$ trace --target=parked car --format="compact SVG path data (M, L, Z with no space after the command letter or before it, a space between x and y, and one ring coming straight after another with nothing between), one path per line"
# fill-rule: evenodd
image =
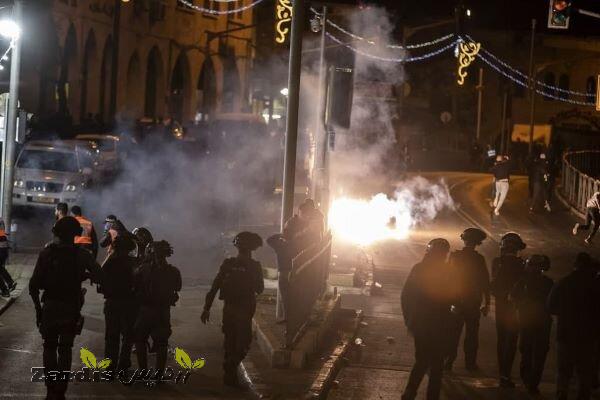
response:
M119 141L120 141L119 137L111 135L99 134L78 134L75 138L76 140L83 141L90 143L93 149L95 149L97 163L96 167L103 177L115 175L120 167Z
M88 148L73 141L36 141L27 142L21 151L16 162L13 195L13 205L18 206L53 207L60 202L65 202L72 205L82 202L82 197L86 189L93 185L96 178L93 168L94 160L93 156Z

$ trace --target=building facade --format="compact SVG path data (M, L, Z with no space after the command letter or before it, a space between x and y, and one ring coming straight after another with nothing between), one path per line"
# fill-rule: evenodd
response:
M204 118L213 113L248 111L251 100L250 80L254 49L253 9L219 16L193 10L177 0L45 0L28 3L26 10L26 24L33 27L31 34L24 38L23 51L21 106L28 111L40 116L65 115L76 125L92 118L103 121L171 118L183 123ZM250 0L241 0L225 3L208 0L194 0L195 5L211 9L232 10L249 4Z

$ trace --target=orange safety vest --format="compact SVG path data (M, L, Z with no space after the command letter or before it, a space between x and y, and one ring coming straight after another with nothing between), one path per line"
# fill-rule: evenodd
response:
M82 236L76 236L74 240L74 244L91 245L92 243L92 236L93 226L92 222L81 216L75 217L80 224L82 228Z
M0 228L0 248L9 248L8 237L4 229Z

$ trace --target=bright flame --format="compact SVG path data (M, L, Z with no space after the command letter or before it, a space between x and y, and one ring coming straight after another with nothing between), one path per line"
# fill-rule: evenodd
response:
M329 226L337 237L361 245L367 245L378 241L390 239L399 240L407 238L414 223L410 210L409 204L401 199L397 200L390 199L384 194L380 193L369 200L361 200L344 197L334 200L329 211Z

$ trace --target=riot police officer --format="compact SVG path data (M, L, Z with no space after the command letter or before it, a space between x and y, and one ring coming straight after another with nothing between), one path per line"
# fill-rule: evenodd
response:
M245 357L249 349L252 336L252 320L256 307L256 296L264 291L264 285L261 264L252 258L252 252L262 246L262 238L257 234L250 232L241 232L234 239L234 244L238 251L237 257L226 259L221 266L210 290L207 294L201 319L204 324L209 320L211 307L218 290L220 299L224 301L222 328L225 337L224 344L224 384L235 387L239 386L237 371L239 365Z
M101 272L99 267L88 251L76 246L74 242L74 237L81 234L81 226L75 218L68 216L64 216L56 222L52 230L55 240L40 252L29 286L29 292L34 304L36 312L36 321L43 339L43 363L46 371L71 371L72 349L74 337L81 332L83 321L81 314L81 309L83 302L82 282L90 276L94 282L101 282ZM64 399L68 384L68 380L53 381L46 380L47 392L47 399ZM41 301L39 295L41 289L43 293Z
M136 259L128 255L134 248L133 240L126 236L117 236L113 244L114 252L108 256L102 267L104 278L102 292L105 298L104 308L105 320L105 357L113 360L111 367L116 367L118 372L131 367L131 354L133 342L133 326L137 312L137 307L134 294L134 272L136 265Z
M166 259L174 253L170 243L163 241L153 242L149 246L147 259L144 263L136 272L134 279L134 288L139 305L139 312L134 327L135 344L139 368L147 369L147 340L151 335L156 351L156 369L160 374L165 370L168 346L168 340L171 334L170 309L178 299L178 293L181 289L182 283L180 271L175 267L169 264Z
M464 342L465 364L467 370L477 370L477 356L480 315L488 315L490 300L489 283L490 279L485 260L483 256L475 250L488 236L478 228L468 228L461 234L461 238L464 243L464 249L451 253L450 260L450 265L457 284L457 297L454 314L456 325L452 336L452 340L445 366L446 370L451 370L457 355L458 346L463 326L465 326L465 337ZM484 299L484 305L481 304Z
M439 335L451 326L451 307L456 295L453 289L449 284L451 276L446 260L450 247L448 241L438 238L429 242L426 253L422 261L413 267L404 285L401 296L402 309L406 326L414 338L415 350L415 363L411 371L409 379L401 400L414 400L421 382L425 374L429 373L429 381L427 391L427 400L439 400L443 370L444 358L448 350L448 345L445 334Z
M520 376L530 394L535 395L539 394L538 388L542 375L549 346L552 319L546 307L546 302L554 284L553 280L542 273L550 269L550 261L547 256L535 254L527 259L524 274L511 291L511 298L517 309L519 320L519 333L520 339L519 348L521 355Z
M491 291L495 299L495 306L497 338L497 350L500 378L500 387L513 388L514 384L511 379L511 372L517 348L518 336L518 316L514 305L508 296L515 285L523 276L525 261L517 254L526 248L526 245L517 233L511 232L506 234L501 238L500 251L500 256L494 259L492 265L492 272Z
M143 227L140 227L133 229L132 233L137 246L136 259L139 265L141 265L145 259L149 244L154 241L153 237L151 233L147 228Z

